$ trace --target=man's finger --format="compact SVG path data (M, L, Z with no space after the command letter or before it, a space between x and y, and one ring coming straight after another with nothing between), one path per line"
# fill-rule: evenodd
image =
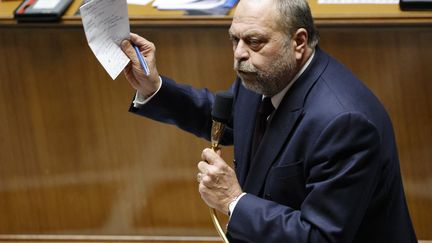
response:
M210 166L207 162L203 161L200 161L197 166L198 166L199 171L204 174L207 174L209 166Z
M131 58L135 53L135 52L130 41L126 39L121 42L121 48L125 54L129 57L130 60Z
M204 149L201 156L203 160L207 161L208 163L212 165L221 164L225 164L225 163L222 158L221 158L219 154L217 154L214 150L207 148L205 149Z
M134 89L138 89L139 85L138 82L135 77L133 73L132 67L132 63L130 61L125 68L124 70L124 74L126 78L131 85Z
M139 61L136 52L131 43L129 40L123 40L121 43L121 48L126 55L132 62L133 63L139 63Z
M147 45L145 44L149 43L149 41L142 37L134 33L130 33L130 40L138 46Z
M142 53L143 51L144 56L146 56L153 53L151 52L155 50L155 47L153 43L142 37L136 34L132 33L130 33L130 38L131 42L135 44L139 48Z

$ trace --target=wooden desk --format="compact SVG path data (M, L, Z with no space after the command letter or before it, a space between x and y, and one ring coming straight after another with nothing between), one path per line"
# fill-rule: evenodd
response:
M122 76L112 82L88 48L79 18L73 15L81 2L75 1L59 24L17 24L10 14L20 1L2 1L0 5L0 232L0 241L61 241L65 242L104 241L111 235L111 241L131 241L163 242L166 237L188 236L189 241L212 241L217 239L206 208L198 193L195 180L196 166L201 150L210 144L171 127L128 114L127 110L134 92ZM312 2L311 7L321 34L321 47L343 62L372 89L383 102L392 118L398 142L402 172L410 211L419 239L432 240L432 149L432 74L429 70L432 63L432 12L401 12L395 5L351 5L347 6L321 5ZM158 12L149 6L128 8L131 18L131 30L152 40L157 46L158 65L160 72L181 82L217 90L227 88L236 74L232 71L232 52L227 32L231 17L186 17L179 11ZM232 148L224 148L224 156L230 161Z
M432 22L432 11L400 11L398 5L385 4L377 5L367 5L354 4L346 5L324 4L318 4L316 0L309 1L314 18L318 26L348 26L359 25L363 26L368 24L375 25L389 25L393 26L408 25L430 25ZM159 11L149 4L145 6L135 5L129 5L129 13L132 25L149 26L157 26L166 25L170 26L177 25L207 26L208 25L221 25L225 26L230 24L232 15L234 10L230 11L228 16L185 16L183 11ZM13 24L17 23L13 19L13 11L21 1L13 1L7 0L0 3L0 24ZM81 25L80 18L74 15L80 5L81 1L75 0L67 11L62 19L61 24L74 25Z

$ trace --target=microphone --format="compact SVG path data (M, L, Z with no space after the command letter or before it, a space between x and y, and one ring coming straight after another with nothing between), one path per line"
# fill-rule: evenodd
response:
M233 100L233 93L226 91L220 91L215 94L215 99L212 111L211 113L213 122L211 132L211 145L213 150L219 150L219 144L224 132L226 123L228 122L231 117Z
M226 123L228 122L231 117L233 100L233 93L226 91L220 91L215 94L215 99L211 113L213 122L211 132L211 146L214 151L219 150L219 144L224 132ZM214 225L219 235L222 239L224 243L229 243L229 242L221 226L214 208L210 208L210 214Z

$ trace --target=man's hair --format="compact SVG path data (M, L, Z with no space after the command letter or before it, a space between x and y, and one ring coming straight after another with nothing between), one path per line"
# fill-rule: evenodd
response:
M279 24L282 28L282 29L287 31L288 37L292 36L298 28L302 28L306 29L308 33L308 44L312 49L318 44L319 40L319 34L314 23L310 9L310 8L306 0L276 0L277 8L279 12Z

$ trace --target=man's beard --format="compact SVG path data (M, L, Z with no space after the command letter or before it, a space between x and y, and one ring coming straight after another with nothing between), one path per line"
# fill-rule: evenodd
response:
M255 66L250 63L246 61L234 61L234 69L242 80L242 84L248 89L260 94L267 96L272 96L278 93L287 86L291 79L294 77L295 73L293 73L296 67L294 58L291 51L287 50L285 53L281 53L276 57L274 58L274 62L265 70L258 70Z

